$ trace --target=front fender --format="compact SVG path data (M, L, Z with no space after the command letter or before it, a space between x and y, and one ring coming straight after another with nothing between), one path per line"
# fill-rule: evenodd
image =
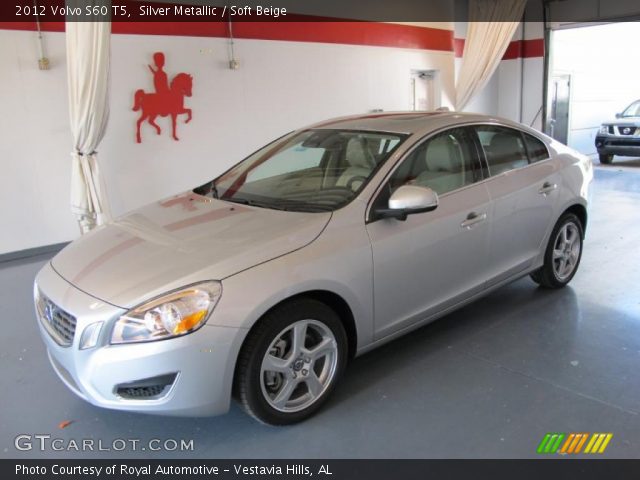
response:
M371 247L363 222L343 223L348 215L335 215L326 229L315 242L301 249L231 276L223 280L223 294L209 322L216 325L249 329L271 308L289 298L311 291L323 291L330 292L342 298L350 308L354 318L357 335L357 350L368 344L373 340L374 321L372 296L373 288L373 271Z

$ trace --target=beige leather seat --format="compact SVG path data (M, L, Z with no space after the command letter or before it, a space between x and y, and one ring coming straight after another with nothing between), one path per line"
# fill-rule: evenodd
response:
M372 154L366 145L365 140L360 137L354 137L347 142L345 158L349 166L345 169L336 182L336 186L341 187L350 187L353 191L358 190L362 184L369 176L375 167L375 160Z
M494 176L512 169L528 165L528 160L524 151L523 147L518 138L511 134L497 133L491 138L488 152L490 173Z
M461 187L465 184L465 179L461 153L456 145L447 136L443 136L430 141L424 155L424 160L426 169L417 177L415 183L430 188L439 194L454 190Z

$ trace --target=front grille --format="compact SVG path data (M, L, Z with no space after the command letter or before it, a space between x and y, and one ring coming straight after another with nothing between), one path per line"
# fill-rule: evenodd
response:
M115 393L122 398L128 400L151 400L161 398L168 393L175 381L177 374L173 373L150 378L144 379L129 383L117 385L115 389Z
M608 126L608 133L613 135L614 133L614 127L612 126Z
M640 147L640 143L636 140L609 140L605 142L606 147L607 146L614 146L635 147Z
M72 344L76 328L76 318L56 305L44 295L40 294L38 301L38 308L40 319L45 328L54 340L61 346L69 346Z
M636 131L637 127L629 126L618 126L618 131L620 135L634 135Z

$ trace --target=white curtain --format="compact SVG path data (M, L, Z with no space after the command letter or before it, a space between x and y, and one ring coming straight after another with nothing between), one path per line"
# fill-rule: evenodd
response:
M82 234L111 219L104 183L100 174L96 150L105 132L109 113L108 102L111 23L101 21L66 21L66 43L68 74L68 89L70 121L74 144L71 169L71 211L76 215Z
M467 36L465 43L462 61L458 76L456 87L456 110L461 111L469 102L488 82L498 66L519 24L524 11L527 0L469 0L469 18Z

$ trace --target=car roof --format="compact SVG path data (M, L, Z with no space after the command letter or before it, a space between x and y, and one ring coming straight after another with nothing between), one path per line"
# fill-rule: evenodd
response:
M523 125L501 118L479 114L447 111L429 111L421 112L412 111L408 112L377 112L336 118L317 123L308 127L312 129L337 129L371 131L388 132L404 134L418 134L458 124L475 123L497 123L529 131L531 129Z

